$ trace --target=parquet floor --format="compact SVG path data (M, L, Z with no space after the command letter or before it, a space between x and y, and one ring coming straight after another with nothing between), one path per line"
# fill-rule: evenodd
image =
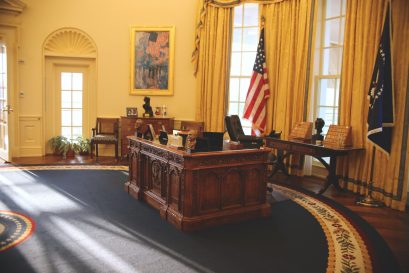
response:
M339 192L331 186L323 195L336 201L359 215L374 227L382 236L391 248L403 271L409 273L409 212L401 212L387 208L372 208L355 205L355 201L358 196L348 192ZM96 161L88 156L78 156L64 160L59 156L47 156L43 157L36 157L14 158L11 163L16 164L86 164L95 163ZM293 177L288 178L278 173L273 179L278 182L296 185L317 192L323 184L323 180L315 177L307 177L303 178ZM127 161L122 161L116 162L114 158L110 157L99 157L97 164L123 164L127 165Z

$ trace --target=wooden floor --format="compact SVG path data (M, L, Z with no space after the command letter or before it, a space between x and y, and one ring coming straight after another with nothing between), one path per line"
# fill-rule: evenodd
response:
M357 196L348 192L339 192L331 186L323 195L336 201L359 215L369 223L381 234L392 250L402 268L403 272L409 273L409 212L401 212L387 208L370 208L356 205L355 202ZM116 164L128 164L123 160L117 161L111 157L99 157L98 162L88 156L78 156L64 160L59 156L47 156L43 157L36 157L14 158L11 163L21 165L30 164L86 164L95 163L103 165ZM288 178L278 173L274 178L277 182L293 185L301 186L312 191L317 192L323 184L323 180L318 178L312 177L301 178L295 177Z

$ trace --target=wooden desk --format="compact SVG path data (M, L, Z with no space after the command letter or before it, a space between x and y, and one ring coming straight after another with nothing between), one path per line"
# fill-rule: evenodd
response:
M190 154L183 151L170 148L164 145L133 137L129 137L129 178L124 187L129 194L139 200L143 200L160 211L161 216L181 230L187 231L262 217L268 217L270 213L270 205L266 202L267 156L271 149L267 148L260 149L194 153Z
M324 165L328 172L325 184L319 191L318 194L321 194L326 191L331 184L335 186L338 190L342 190L339 185L338 178L336 175L336 165L337 157L346 155L351 152L365 150L360 147L351 147L341 148L327 147L320 145L316 145L311 143L294 140L287 140L265 137L267 147L273 148L277 149L278 153L276 162L274 164L274 169L270 176L274 175L279 170L281 170L288 175L286 167L283 160L291 154L298 153L302 155L309 155L317 159ZM322 158L329 157L331 162L329 164Z

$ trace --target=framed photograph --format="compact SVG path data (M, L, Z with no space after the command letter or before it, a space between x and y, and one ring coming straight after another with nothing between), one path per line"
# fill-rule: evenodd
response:
M136 109L136 107L127 107L126 109L126 113L127 117L138 117L137 107Z
M133 26L131 29L131 43L130 54L131 58L130 93L132 95L173 95L173 75L174 53L174 38L175 26L165 27L141 27Z

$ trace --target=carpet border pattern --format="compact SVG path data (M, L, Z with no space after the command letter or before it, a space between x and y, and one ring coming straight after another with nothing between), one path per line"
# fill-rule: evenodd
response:
M328 245L328 256L327 273L338 272L373 272L372 263L366 245L359 233L350 222L350 221L332 207L312 196L278 185L274 185L274 189L290 198L293 201L307 210L320 224L325 234Z

